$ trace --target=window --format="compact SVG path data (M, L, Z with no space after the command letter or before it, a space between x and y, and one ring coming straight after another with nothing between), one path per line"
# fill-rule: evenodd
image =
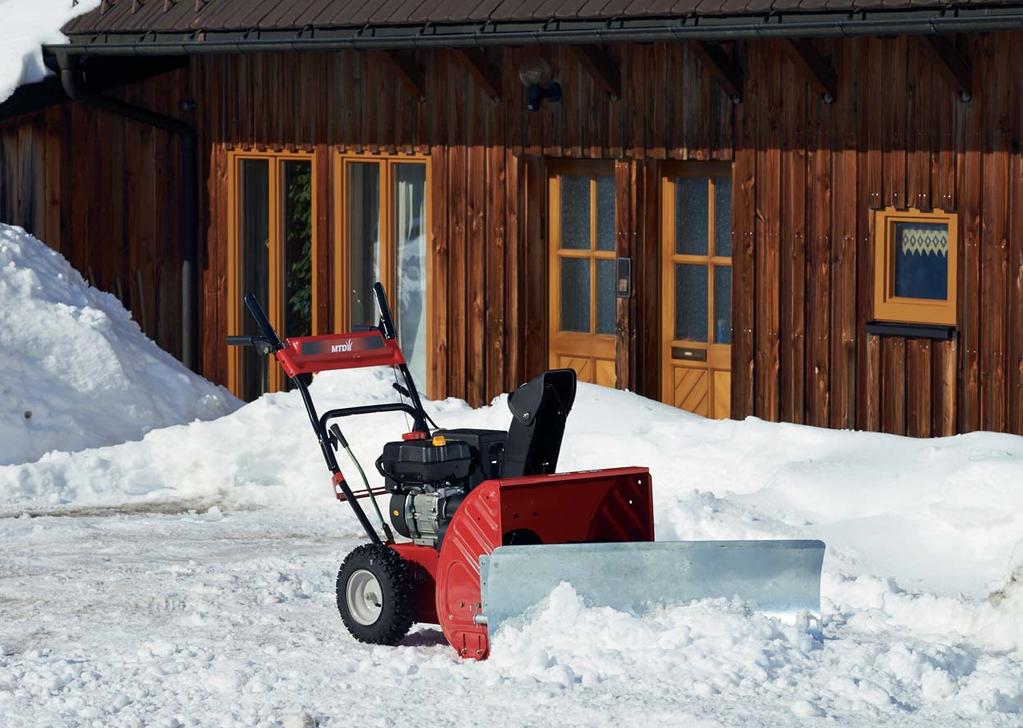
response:
M383 283L391 305L399 342L417 385L429 389L427 377L428 344L427 277L427 251L429 166L425 157L343 156L337 158L335 169L340 250L338 256L335 314L341 328L376 323L377 314L371 286L378 280Z
M314 216L312 193L314 188L312 155L238 152L229 157L231 209L228 303L229 331L256 335L255 324L241 302L245 293L252 293L260 301L271 323L283 337L309 336L314 332L314 265L312 223ZM229 351L228 384L233 391L246 400L255 399L265 392L277 391L286 387L286 377L250 347L232 347Z
M940 211L924 213L913 210L899 211L889 208L877 212L875 220L875 318L883 321L954 326L956 322L957 215Z

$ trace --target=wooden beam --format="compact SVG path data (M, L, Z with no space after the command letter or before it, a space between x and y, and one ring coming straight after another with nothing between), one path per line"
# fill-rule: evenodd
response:
M807 39L786 39L784 45L794 63L803 75L807 77L816 88L823 101L829 104L834 103L837 96L837 76L829 60L819 52L811 40Z
M701 61L733 103L737 104L742 102L743 78L740 70L720 45L702 41L695 41L691 46L700 58Z
M502 71L500 67L488 58L486 54L480 49L474 48L454 48L451 53L462 63L477 82L491 98L494 102L500 102L502 97Z
M401 50L384 50L380 53L397 74L399 78L420 102L425 101L425 80L423 71L418 65L410 52Z
M618 100L621 96L621 77L619 68L613 57L599 45L571 45L567 47L601 90L602 90L613 100Z
M953 41L943 35L925 35L919 37L919 44L951 89L956 92L960 101L969 102L972 98L972 67L967 57L959 51Z

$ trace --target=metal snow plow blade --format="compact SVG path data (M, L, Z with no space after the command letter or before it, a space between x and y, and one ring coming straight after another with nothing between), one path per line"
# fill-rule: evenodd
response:
M605 606L639 615L658 607L708 598L736 598L753 603L757 610L772 613L820 612L820 576L826 544L817 540L755 540L741 541L647 542L504 546L480 558L482 609L489 633L494 636L502 623L519 616L548 596L561 582L568 582L589 606Z

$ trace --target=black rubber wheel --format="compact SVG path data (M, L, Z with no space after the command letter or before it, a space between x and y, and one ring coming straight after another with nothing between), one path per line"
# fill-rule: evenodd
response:
M411 574L407 564L396 552L382 544L366 544L356 548L344 559L338 574L336 588L337 605L346 628L359 641L374 644L395 645L406 635L413 622L414 589Z

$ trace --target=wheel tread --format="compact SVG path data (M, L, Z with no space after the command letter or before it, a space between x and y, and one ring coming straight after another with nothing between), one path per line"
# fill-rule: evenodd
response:
M358 640L366 643L392 645L397 644L408 632L414 622L414 599L415 593L411 574L405 561L395 551L383 544L364 544L351 551L343 561L339 570L336 585L337 605L343 621L349 632ZM371 625L362 625L355 621L348 612L345 591L348 579L357 569L369 569L377 578L385 595L385 607L378 622Z

